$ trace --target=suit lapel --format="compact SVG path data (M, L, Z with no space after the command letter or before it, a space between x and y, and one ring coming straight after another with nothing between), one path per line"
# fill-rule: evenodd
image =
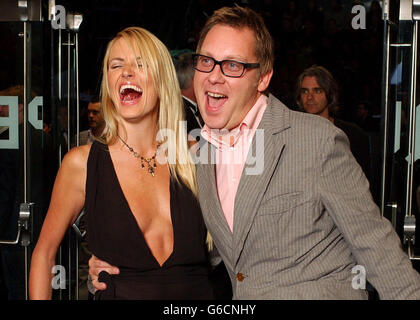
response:
M224 262L228 265L230 264L232 243L232 235L223 212L221 206L218 196L216 182L215 167L214 163L215 155L215 147L209 143L205 143L200 148L200 156L208 155L207 162L209 164L199 164L201 170L197 170L197 179L200 184L199 187L201 195L200 198L200 204L203 209L202 211L209 231L221 253L225 253L224 260L227 253L229 260Z
M289 120L289 110L275 98L270 95L265 113L258 128L264 130L255 134L247 157L247 161L244 167L235 200L233 238L233 266L237 263L243 248L246 239L252 224L262 198L278 163L286 143L281 137L280 132L290 127ZM257 137L260 133L264 138L264 150L256 144L263 142ZM258 167L258 164L263 164L263 170L253 170ZM254 168L251 171L248 164L253 164Z

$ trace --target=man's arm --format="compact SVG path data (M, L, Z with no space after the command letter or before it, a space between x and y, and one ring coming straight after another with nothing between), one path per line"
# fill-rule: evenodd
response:
M119 274L119 269L116 267L111 265L106 262L99 259L93 255L92 256L89 260L89 282L90 280L93 287L93 292L92 292L89 287L89 291L93 294L94 294L96 290L105 290L106 288L106 284L98 281L98 276L101 271L105 271L110 274Z
M333 134L326 137L320 155L320 162L318 186L323 204L348 244L358 264L365 268L368 280L378 292L381 299L420 299L420 276L413 268L408 256L402 249L400 240L387 219L381 216L379 209L374 202L370 193L368 182L350 151L347 138L337 129Z

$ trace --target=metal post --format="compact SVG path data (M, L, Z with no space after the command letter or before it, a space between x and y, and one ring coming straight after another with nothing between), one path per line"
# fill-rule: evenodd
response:
M390 38L390 25L387 19L384 22L384 38L385 46L383 56L383 60L385 64L383 72L383 77L382 81L384 86L383 93L383 98L382 107L384 116L383 125L383 154L382 175L381 198L381 213L383 217L385 213L385 200L386 178L387 166L386 168L387 160L388 144L387 140L389 128L388 129L389 115L389 60Z
M76 124L77 128L76 133L76 143L78 147L80 144L80 112L79 107L80 103L79 86L79 72L78 39L78 34L76 31L75 36L75 54L76 64L75 68L76 86ZM79 258L78 260L79 252L79 242L76 236L75 250L76 268L75 280L76 286L75 285L76 300L79 300Z
M23 181L24 189L23 202L26 203L28 202L27 173L28 166L27 165L28 158L27 147L27 123L28 125L27 116L27 109L28 105L27 96L27 38L27 21L23 22L24 29L23 33L24 51L24 64L23 73L24 71L23 80L24 84L23 105L23 162L24 160L23 167L24 183ZM24 248L25 280L25 300L29 300L28 287L28 252L27 247Z
M406 206L406 216L412 216L412 203L413 181L413 172L415 152L415 131L416 109L415 100L416 96L417 62L417 44L418 26L418 22L416 21L413 27L412 52L411 71L410 105L409 133L409 143L408 147L410 159L407 165L407 183Z
M70 90L71 72L71 45L70 47L71 41L71 36L70 32L68 32L67 49L68 47L67 66L67 118L67 136L68 134L67 140L68 138L67 145L67 151L71 150L70 149L71 139L71 133L70 126L71 122L70 120L71 116L70 111L70 98L71 94Z
M79 69L78 40L78 33L75 33L75 54L76 64L75 68L76 86L76 124L77 128L76 135L76 143L78 147L80 144L80 112L79 108L80 104L79 85Z

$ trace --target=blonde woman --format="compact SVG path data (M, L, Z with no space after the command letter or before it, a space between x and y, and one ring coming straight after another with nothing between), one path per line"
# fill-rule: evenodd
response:
M84 206L87 214L88 240L89 248L95 256L119 268L119 274L114 276L102 271L98 280L106 284L106 290L96 292L95 299L213 299L213 294L208 278L208 266L206 241L206 230L196 196L195 168L190 159L185 128L178 124L183 118L183 106L179 87L171 58L165 46L151 33L141 28L132 27L122 30L109 44L104 58L102 86L102 105L106 128L104 137L90 146L84 146L73 149L66 155L57 176L48 212L31 262L30 283L30 299L51 299L51 270L54 266L57 249L66 231ZM159 137L158 132L167 132Z

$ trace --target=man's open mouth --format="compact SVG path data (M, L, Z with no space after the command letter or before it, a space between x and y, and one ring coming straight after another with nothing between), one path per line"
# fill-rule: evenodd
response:
M227 100L229 98L225 95L218 93L211 92L207 92L207 104L209 109L213 111L217 111Z

